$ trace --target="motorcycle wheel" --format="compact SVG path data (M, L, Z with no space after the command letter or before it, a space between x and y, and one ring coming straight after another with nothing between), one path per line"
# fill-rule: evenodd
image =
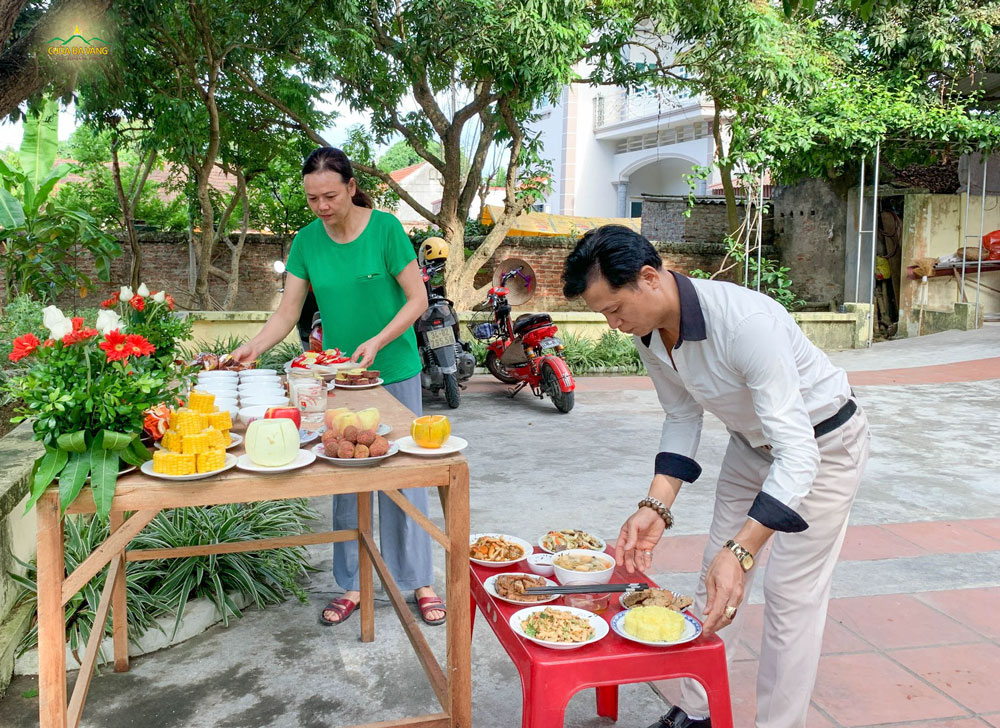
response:
M494 351L491 350L487 352L485 362L487 368L494 377L505 384L517 384L519 380L517 378L510 375Z
M551 366L544 366L542 372L543 388L550 397L558 411L562 413L569 413L573 408L575 401L574 391L567 392L563 392L559 386L558 376Z
M444 389L446 402L449 407L453 409L458 407L460 403L460 394L457 379L454 374L444 374Z

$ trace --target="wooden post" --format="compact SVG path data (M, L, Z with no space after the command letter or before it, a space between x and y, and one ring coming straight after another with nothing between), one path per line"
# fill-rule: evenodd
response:
M446 529L451 545L447 553L446 572L448 608L447 631L447 675L452 726L456 728L470 728L471 724L471 624L469 590L469 554L468 547L470 526L469 493L469 465L464 461L450 466L450 481L445 518Z
M371 557L368 548L360 534L372 535L372 495L368 493L358 493L358 558L361 618L361 642L373 642L375 638L374 619L374 596L373 569Z
M119 567L116 574L111 598L114 663L114 672L124 672L129 670L127 611L126 573L125 549L123 547L119 555L113 558L119 560ZM110 528L113 533L124 523L124 514L120 512L111 512L110 517Z
M66 657L65 645L66 641L65 621L61 600L62 587L65 573L63 531L57 490L50 490L37 502L37 574L39 681L39 712L41 728L65 728L67 712Z

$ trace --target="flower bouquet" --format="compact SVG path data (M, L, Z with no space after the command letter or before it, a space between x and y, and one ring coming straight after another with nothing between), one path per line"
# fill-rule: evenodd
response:
M50 306L43 310L43 323L50 337L43 342L31 332L14 339L10 360L30 359L31 366L25 374L11 380L5 387L20 402L13 422L32 418L35 438L43 443L46 452L35 461L27 509L31 508L53 481L57 479L62 511L78 496L89 476L97 513L104 518L109 513L121 462L138 467L151 456L140 440L145 410L175 397L182 385L175 372L153 358L157 348L143 335L124 330L120 314L106 308L98 313L96 328L86 328L82 318L67 318L57 307Z
M178 356L181 343L191 338L193 323L182 314L175 314L175 300L163 290L151 292L143 282L135 291L126 285L100 304L102 309L117 312L123 328L130 334L143 336L156 349L151 358L165 368L171 368Z

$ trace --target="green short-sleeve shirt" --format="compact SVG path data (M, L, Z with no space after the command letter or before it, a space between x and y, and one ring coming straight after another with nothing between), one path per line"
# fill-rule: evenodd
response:
M319 218L300 230L293 240L286 266L287 271L311 284L322 316L324 348L338 348L347 355L352 355L360 344L378 334L395 316L406 302L405 294L395 277L415 258L413 247L399 220L392 214L373 209L369 222L361 234L350 243L340 244L330 238ZM413 329L409 329L381 349L372 365L386 383L402 381L420 373L421 365Z

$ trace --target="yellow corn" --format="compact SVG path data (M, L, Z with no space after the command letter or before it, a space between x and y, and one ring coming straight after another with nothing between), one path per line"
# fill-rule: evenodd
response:
M176 430L183 436L193 435L198 433L205 428L201 425L199 413L193 411L187 408L184 408L178 411Z
M178 422L178 411L175 409L169 409L168 424L169 429L177 430Z
M221 431L211 426L210 426L204 430L202 434L206 436L208 444L210 448L220 448L224 449L226 445Z
M197 455L197 471L200 473L211 472L222 468L225 461L225 451L220 448L211 448Z
M209 440L206 434L200 432L196 434L185 435L182 444L182 451L185 455L190 454L196 454L201 453L209 449Z
M223 447L228 448L232 443L232 438L229 429L224 429L220 431L223 439Z
M219 430L229 430L232 426L232 422L229 410L224 410L211 413L208 414L208 419L210 426L214 427Z
M187 475L195 473L195 468L196 464L195 455L187 455L161 450L157 450L153 456L153 471L159 473L170 475Z
M215 395L211 393L198 390L192 390L189 397L188 406L197 412L208 413L215 410Z
M174 429L168 429L164 434L162 441L162 447L168 451L179 453L182 452L182 435Z

